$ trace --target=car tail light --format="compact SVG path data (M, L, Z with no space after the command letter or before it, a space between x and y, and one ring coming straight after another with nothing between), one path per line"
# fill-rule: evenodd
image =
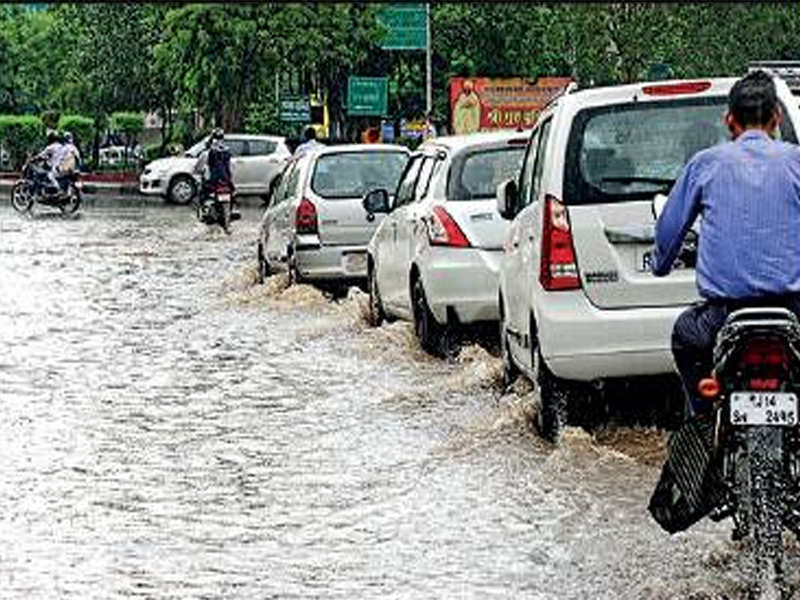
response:
M318 223L316 207L309 199L303 198L297 208L295 218L295 225L296 233L301 234L314 234L318 233Z
M429 239L431 245L441 246L458 247L463 248L470 247L470 243L458 225L444 208L440 206L434 206L429 223L428 231Z
M711 87L711 81L695 81L693 82L672 83L643 86L642 91L646 95L663 96L698 93L705 91Z
M580 283L576 261L567 208L555 198L548 195L545 199L544 208L540 271L540 281L545 290L571 290L580 288Z

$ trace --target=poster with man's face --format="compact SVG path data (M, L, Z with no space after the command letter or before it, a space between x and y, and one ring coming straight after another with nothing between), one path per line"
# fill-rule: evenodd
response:
M451 101L452 129L455 134L465 134L496 129L504 129L529 128L533 126L539 111L554 97L561 93L572 80L567 77L545 77L534 81L522 78L489 78L481 77L471 78L457 77L451 79L450 97Z

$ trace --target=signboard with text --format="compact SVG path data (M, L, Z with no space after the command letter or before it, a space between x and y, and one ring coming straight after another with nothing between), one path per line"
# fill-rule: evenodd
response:
M308 97L282 97L280 105L280 120L286 122L303 122L308 123L311 119L310 103Z
M348 81L348 87L347 106L348 116L383 116L387 114L388 100L388 77L365 77L349 76Z
M422 50L426 49L427 27L427 18L425 4L421 3L396 3L388 5L379 12L378 20L389 30L381 44L381 48L387 50Z
M523 78L470 78L456 77L450 79L450 95L452 122L452 131L456 134L462 134L497 129L529 128L534 125L539 112L549 101L563 92L572 80L567 77L542 77L535 81Z

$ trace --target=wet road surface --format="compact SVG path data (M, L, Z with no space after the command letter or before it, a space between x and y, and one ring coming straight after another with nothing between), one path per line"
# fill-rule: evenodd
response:
M669 537L645 512L663 457L664 434L651 429L611 428L594 435L572 428L557 449L537 439L530 422L534 395L521 381L513 394L499 393L500 362L478 346L468 346L454 363L426 357L417 347L410 326L399 322L371 330L364 321L365 295L356 289L335 303L308 285L288 288L280 275L255 286L255 239L259 210L246 208L231 237L197 223L185 207L86 207L77 219L19 217L5 204L0 210L0 507L0 598L740 598L740 547L729 540L730 524L704 521L689 532ZM792 538L790 554L796 572L798 547Z

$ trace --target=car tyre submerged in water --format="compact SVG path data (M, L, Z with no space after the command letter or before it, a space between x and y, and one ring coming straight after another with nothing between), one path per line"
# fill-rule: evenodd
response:
M170 202L180 205L188 205L197 196L197 185L194 179L190 175L181 174L172 178L168 188L167 197Z
M367 281L369 299L368 308L368 321L369 325L376 327L380 326L386 317L382 304L377 282L374 265L368 268Z
M263 251L263 245L259 242L257 250L258 270L258 283L263 284L266 279L271 273L269 266L265 258Z
M412 287L412 301L414 330L423 350L434 356L442 356L445 338L445 328L437 322L428 305L422 281L419 277L414 280Z
M504 390L509 388L519 376L520 372L511 355L508 340L508 332L505 324L504 315L502 312L502 298L500 301L501 313L499 321L499 339L500 351L502 362L502 385Z
M19 182L15 183L11 191L11 204L16 211L21 213L28 212L31 208L34 202L25 182L20 180Z

